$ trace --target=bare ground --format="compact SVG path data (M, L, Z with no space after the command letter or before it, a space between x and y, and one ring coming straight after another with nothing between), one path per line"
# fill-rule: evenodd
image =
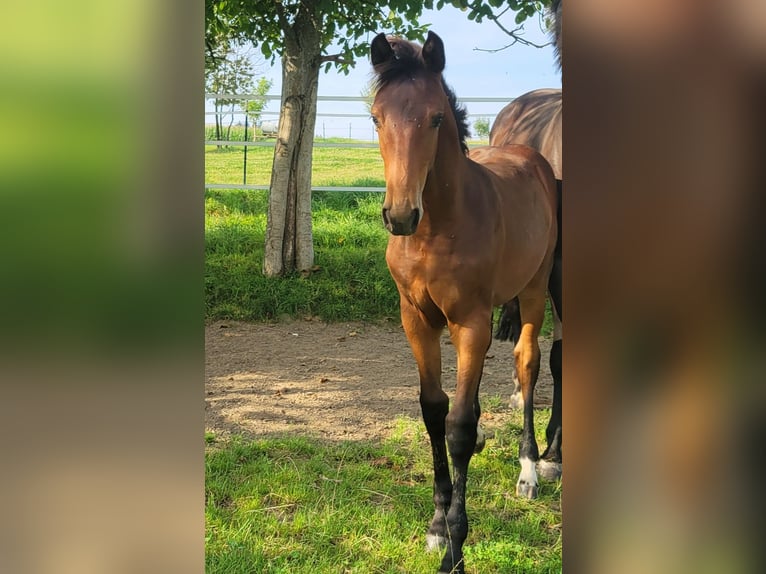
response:
M420 418L419 389L416 367L402 328L394 324L346 323L329 324L318 321L297 320L272 324L220 321L206 325L206 430L221 438L232 435L241 435L253 438L299 434L327 440L380 440L387 436L399 416ZM494 340L486 358L481 387L481 397L500 397L502 405L482 414L482 426L491 431L509 419L508 401L512 391L513 359L512 344ZM551 404L552 384L548 362L551 340L541 339L542 358L540 374L535 395L535 405L544 406ZM445 331L442 340L443 386L451 397L455 384L455 352Z

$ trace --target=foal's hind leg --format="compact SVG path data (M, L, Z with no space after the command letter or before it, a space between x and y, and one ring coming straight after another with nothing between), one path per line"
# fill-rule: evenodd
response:
M449 407L449 399L441 387L441 352L439 339L442 329L428 324L420 313L406 299L401 298L401 313L402 323L418 367L420 383L420 402L423 418L431 443L434 473L434 482L433 497L435 508L434 515L426 536L426 548L430 551L446 547L448 540L447 515L452 497L452 488L445 439L445 420Z
M517 483L517 495L534 499L537 495L537 474L535 466L539 456L538 446L534 435L533 404L534 390L539 372L540 360L540 351L538 339L543 320L545 307L545 291L538 289L527 289L519 297L522 323L521 334L514 350L516 366L521 386L524 403L523 410L523 426L522 437L519 448L519 458L521 466L520 476Z

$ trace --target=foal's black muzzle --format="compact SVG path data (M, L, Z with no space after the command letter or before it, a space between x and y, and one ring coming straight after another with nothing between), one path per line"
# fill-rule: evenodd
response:
M393 235L410 235L414 233L417 228L419 221L419 211L416 207L403 217L396 217L391 214L389 209L383 207L382 216L385 228Z

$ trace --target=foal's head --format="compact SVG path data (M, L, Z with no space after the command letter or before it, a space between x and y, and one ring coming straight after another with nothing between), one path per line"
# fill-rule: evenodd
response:
M464 140L467 130L464 110L457 107L454 95L443 81L441 74L445 64L444 46L442 40L430 31L423 47L399 38L387 37L381 33L371 43L371 57L376 75L374 88L376 93L371 110L372 118L378 132L380 148L384 163L386 191L382 214L385 226L393 235L409 235L414 233L423 215L423 191L427 177L435 163L440 131L448 131L465 153L467 149Z

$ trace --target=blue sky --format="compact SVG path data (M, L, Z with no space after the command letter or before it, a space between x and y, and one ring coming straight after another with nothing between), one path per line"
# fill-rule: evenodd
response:
M430 25L430 29L441 37L445 45L446 58L445 79L459 97L504 97L509 100L523 93L536 88L561 86L560 74L555 65L553 47L537 48L518 44L497 53L482 52L475 49L497 49L509 44L510 38L490 20L479 23L468 20L466 14L451 6L447 6L440 11L425 11L419 21ZM334 70L319 73L319 95L359 96L371 78L371 66L368 60L360 60L348 76ZM326 136L349 137L349 123L352 137L370 139L373 133L369 118L334 118L319 116L315 132L321 136L324 130ZM363 103L319 101L318 113L348 112L353 113L366 113ZM537 17L526 22L524 37L540 45L548 40L547 36L540 28ZM467 104L469 114L482 114L491 118L505 105L500 103L471 103ZM281 72L278 60L274 67L261 67L261 73L275 82L269 93L280 94ZM513 15L508 13L503 24L508 28L514 27ZM278 112L277 102L271 102L266 111ZM276 119L273 115L265 115L264 119ZM372 40L375 34L370 32L368 40Z
M419 22L431 24L430 29L439 35L445 43L446 65L444 76L459 96L515 96L538 87L561 87L560 75L554 64L553 50L551 46L540 49L517 44L501 52L489 53L475 50L475 48L496 49L508 44L511 39L492 22L486 20L479 24L468 19L466 14L448 5L440 11L425 11ZM348 77L333 71L320 76L319 94L346 95L358 95L370 77L371 67L368 61L359 61ZM547 42L546 34L540 30L535 18L526 23L524 37L539 44ZM506 27L513 26L512 18L507 18ZM368 40L372 40L375 34L370 32Z

